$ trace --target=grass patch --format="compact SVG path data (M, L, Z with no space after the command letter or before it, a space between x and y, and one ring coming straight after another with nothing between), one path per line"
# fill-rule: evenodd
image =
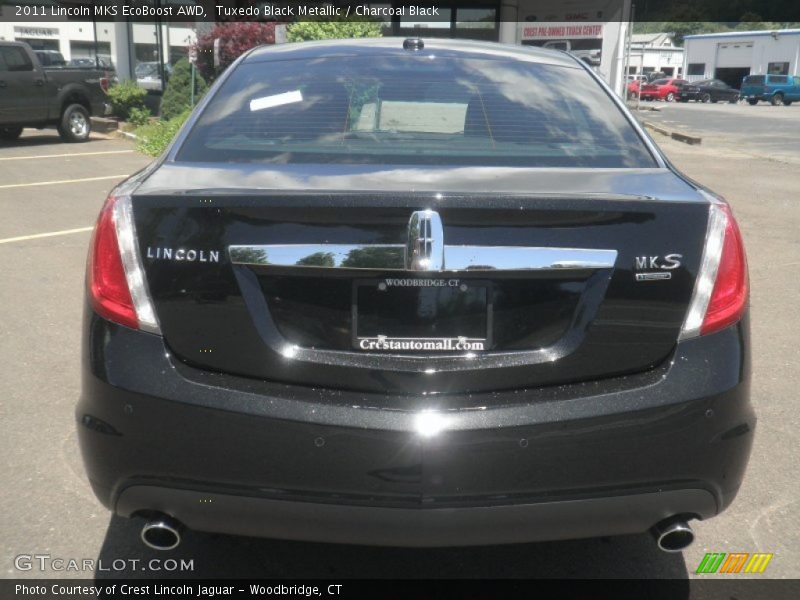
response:
M136 144L137 150L146 155L156 157L162 154L167 148L183 124L188 118L190 112L188 110L173 118L168 120L160 120L141 126L134 131L138 139Z

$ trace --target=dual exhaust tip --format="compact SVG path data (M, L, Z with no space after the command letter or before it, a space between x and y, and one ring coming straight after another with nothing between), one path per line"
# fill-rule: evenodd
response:
M161 515L146 522L141 531L140 536L142 541L147 547L160 551L167 551L175 549L180 545L184 528L180 522L166 515ZM691 527L685 520L678 518L669 518L658 523L650 530L660 550L669 553L679 553L694 542L695 535Z
M143 543L149 548L160 551L166 551L176 549L180 544L182 539L183 525L176 520L166 515L162 515L146 522L141 531L140 536Z
M689 524L684 520L677 518L669 518L658 523L650 530L659 548L663 551L669 553L676 553L680 552L689 546L694 542L695 535Z

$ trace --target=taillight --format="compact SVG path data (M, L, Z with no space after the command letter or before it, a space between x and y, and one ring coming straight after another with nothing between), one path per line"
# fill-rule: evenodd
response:
M100 79L100 85L102 90L107 93L109 89L110 83L110 81L107 75L101 78Z
M117 196L111 194L103 207L94 230L88 266L88 285L93 308L102 318L133 328L156 333L160 331L149 296L138 251L135 244L135 236L130 197L125 195Z
M740 231L729 206L723 203L715 203L710 206L709 221L703 258L687 316L680 337L684 339L712 333L731 325L741 318L746 308L749 289L746 256Z

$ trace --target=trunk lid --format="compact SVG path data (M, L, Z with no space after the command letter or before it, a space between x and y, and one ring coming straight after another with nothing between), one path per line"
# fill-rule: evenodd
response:
M298 166L207 168L163 166L134 195L134 215L147 279L166 344L177 357L199 368L294 384L364 391L416 394L458 393L564 384L647 370L670 357L690 299L703 248L709 205L689 186L670 171L657 169L580 171L512 169L387 169L333 166L310 177ZM411 258L419 248L430 261L426 272ZM412 180L426 191L407 191ZM424 345L426 339L451 345Z

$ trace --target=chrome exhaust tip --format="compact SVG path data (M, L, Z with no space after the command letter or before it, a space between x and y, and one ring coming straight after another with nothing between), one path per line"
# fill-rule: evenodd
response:
M150 548L161 551L166 551L174 549L181 543L181 533L183 526L177 521L166 515L163 515L154 519L148 521L143 527L140 534L141 539L144 544Z
M689 524L681 519L671 518L673 519L666 519L656 524L650 531L655 539L658 546L662 551L670 553L676 553L680 552L689 546L694 542L695 535Z

